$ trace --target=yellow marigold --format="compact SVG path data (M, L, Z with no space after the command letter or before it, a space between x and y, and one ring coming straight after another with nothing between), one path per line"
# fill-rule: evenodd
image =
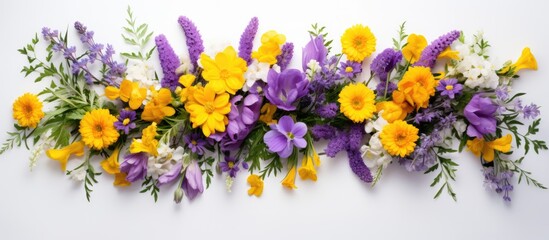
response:
M283 178L282 185L290 190L297 189L296 185L295 184L296 170L296 166L293 166L288 173L284 179Z
M35 128L40 121L45 115L42 109L43 105L36 95L30 93L26 93L19 97L13 104L13 118L17 121L19 126L24 127L28 127Z
M493 162L495 154L495 150L505 153L509 152L511 149L512 136L508 133L507 135L489 142L485 142L484 139L478 138L473 139L467 141L467 147L472 151L475 156L480 156L487 162Z
M363 83L357 83L355 84L350 84L344 87L340 93L338 101L340 104L340 110L343 114L354 122L358 123L371 118L376 110L375 103L375 96L374 92L370 89Z
M245 81L244 74L247 69L247 64L245 60L239 57L233 47L229 46L223 51L215 55L215 60L203 52L200 56L200 60L204 70L203 69L202 76L209 83L206 85L211 85L216 94L220 94L226 91L227 92L234 95L239 90L243 87Z
M106 97L112 100L119 98L124 102L129 103L130 108L134 110L138 109L141 105L147 96L147 89L139 87L139 83L130 81L131 80L124 79L121 83L119 89L113 86L109 86L105 88L105 93Z
M50 149L46 151L46 155L51 159L54 160L59 161L60 165L62 171L65 171L67 163L71 155L73 154L77 156L83 156L84 152L84 144L82 141L78 141L71 144L63 148L59 149Z
M415 127L401 120L398 120L386 125L382 130L380 135L380 139L384 149L391 155L396 156L405 157L412 153L416 144L415 142L419 139L418 134L419 130Z
M406 46L402 49L402 53L404 58L409 62L411 63L415 63L420 57L422 52L427 45L427 41L424 36L421 35L411 34L408 37Z
M257 197L261 196L263 191L264 186L264 182L263 181L258 175L252 174L247 179L247 181L250 186L249 190L248 191L248 195L254 195Z
M144 152L154 156L158 156L158 152L157 150L158 144L158 140L155 139L155 138L157 134L157 125L154 121L153 123L144 129L143 130L141 139L133 139L129 149L130 153L135 153Z
M260 110L261 116L260 114L259 120L263 122L268 125L272 124L273 123L277 123L277 120L273 119L273 116L277 109L276 105L271 104L269 103L265 103Z
M362 62L365 58L369 56L375 51L376 47L376 39L368 27L358 24L347 29L341 37L342 51L347 57L348 60L358 62Z
M398 89L404 96L406 101L413 107L415 107L416 110L420 108L426 108L429 102L429 98L435 94L435 89L438 83L434 78L429 67L417 67L410 67L404 75L402 79L398 84Z
M231 109L231 105L229 101L230 96L226 93L216 94L209 84L205 87L195 91L193 95L195 102L192 103L185 106L185 108L189 113L193 128L201 127L203 134L207 137L218 132L224 132L226 124L228 124L228 119L225 115L229 113Z
M162 88L157 91L152 87L150 89L152 96L151 100L145 105L141 118L146 121L160 123L163 119L163 118L167 116L171 116L175 114L175 109L167 105L172 102L172 96L170 90L166 88Z
M260 62L264 62L272 65L278 62L276 58L281 52L281 45L285 43L286 37L282 34L280 34L273 30L272 30L263 34L261 38L261 42L262 44L257 51L254 51L251 56L256 59Z
M80 126L79 131L82 137L83 142L89 147L98 150L109 147L110 145L114 143L118 140L119 134L114 125L117 120L115 116L111 115L107 109L96 109L86 113L80 122Z

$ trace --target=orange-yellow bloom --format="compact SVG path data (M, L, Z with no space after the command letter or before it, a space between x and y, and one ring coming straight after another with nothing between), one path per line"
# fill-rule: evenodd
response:
M419 67L410 67L404 75L402 79L398 84L398 91L403 94L406 101L409 104L417 110L420 108L426 108L428 105L430 97L435 94L435 87L439 84L435 80L430 70L431 68L418 66Z
M260 114L259 120L263 122L268 125L275 123L276 125L277 121L278 120L273 119L273 116L277 109L276 105L275 105L269 103L265 103L262 107L260 111L261 115Z
M19 97L13 104L13 118L18 121L18 125L22 127L28 127L35 128L40 121L45 115L42 109L43 105L42 104L36 95L30 93L26 93Z
M411 34L408 37L406 46L402 49L402 53L404 58L409 62L411 63L415 63L420 57L422 52L427 45L427 41L424 36L421 35Z
M455 50L453 50L449 47L448 47L442 51L438 56L437 59L447 58L450 59L455 60L459 60L459 52Z
M489 142L485 142L483 138L476 138L472 140L467 140L467 147L472 151L475 156L480 156L487 162L493 162L495 155L495 150L505 153L510 151L511 147L512 137L509 133L507 135Z
M347 57L348 60L358 62L362 62L365 58L369 56L375 51L376 47L376 39L369 27L358 24L347 29L341 37L342 51Z
M230 94L234 94L243 87L245 81L244 74L247 69L247 64L245 60L239 57L233 47L229 46L223 51L215 55L215 60L203 52L200 56L200 61L204 69L202 73L203 78L205 79L215 92L217 95L227 91Z
M59 149L50 149L46 151L46 155L50 158L54 160L59 161L62 171L65 171L67 163L71 155L73 154L77 156L83 156L84 152L84 144L82 141L78 141L71 144L63 148Z
M175 109L167 105L171 103L172 99L170 90L166 88L162 88L157 92L152 86L150 90L152 95L152 99L145 106L141 118L146 121L152 122L159 123L165 118L163 117L171 116L175 114Z
M130 108L134 110L138 109L141 105L145 99L147 95L147 89L139 87L139 83L130 81L131 80L124 79L121 83L119 89L113 86L109 86L105 88L105 96L111 100L118 98L124 102L129 103Z
M406 157L414 151L414 148L419 137L418 134L419 130L415 127L401 120L398 120L386 125L382 130L380 137L381 142L384 149L390 154L394 156Z
M231 105L229 101L230 97L228 93L216 94L210 85L207 86L199 90L195 90L193 95L195 102L190 104L186 104L185 108L189 113L193 128L201 127L203 134L207 137L218 132L224 132L226 124L228 124L228 118L225 116L231 111Z
M120 148L116 148L108 158L100 162L100 164L106 173L113 174L120 173L120 165L118 161L119 156Z
M303 159L302 162L302 166L298 169L298 173L301 179L304 180L309 179L313 181L317 181L317 174L316 169L315 169L313 164L313 160L310 156L306 155Z
M149 153L149 154L154 156L158 156L158 152L157 150L158 144L158 140L155 139L157 132L157 124L154 122L149 126L142 130L142 138L140 139L133 139L133 140L130 146L130 153L135 153L144 152Z
M194 89L192 85L196 78L195 75L191 74L184 74L186 75L182 75L179 79L179 83L185 88L180 89L178 93L181 102L184 103L188 100L190 100L190 96L191 96Z
M511 65L505 68L501 71L499 72L506 72L512 67L515 73L523 69L526 69L537 70L538 66L537 65L537 61L532 53L531 54L530 48L526 47L527 48L524 48L521 54L521 55L517 61Z
M79 131L82 136L83 142L89 147L98 150L109 147L110 145L114 143L118 140L119 134L114 125L117 120L116 117L110 114L108 109L94 109L93 111L87 112L81 120L80 123Z
M288 173L284 179L283 178L282 185L290 190L297 189L296 185L295 184L296 170L296 166L293 166Z
M377 111L379 112L383 111L381 115L388 123L391 123L397 120L404 120L407 115L407 112L398 104L392 101L384 101L386 102L381 102L377 103L376 108L377 106Z
M258 50L252 53L252 58L256 59L260 62L268 63L272 65L278 62L276 58L281 52L281 45L286 41L286 37L282 34L280 34L273 30L266 32L262 35L261 40L262 45L260 46Z
M341 91L339 95L338 101L340 104L340 110L344 115L355 123L359 123L371 118L376 110L375 103L375 96L374 92L370 89L363 83L358 83L354 84L350 84L344 87Z
M113 184L115 186L123 187L132 185L130 184L132 183L126 180L127 174L123 172L120 172L115 174L115 178Z
M255 195L256 197L260 197L262 194L264 186L264 182L263 181L258 175L252 174L247 178L247 182L250 186L249 190L248 191L248 195Z

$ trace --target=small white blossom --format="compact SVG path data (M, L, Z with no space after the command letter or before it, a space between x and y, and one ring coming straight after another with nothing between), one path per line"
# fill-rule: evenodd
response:
M184 154L184 149L180 146L175 149L169 147L167 144L161 143L157 150L158 152L158 156L150 156L148 160L147 174L155 179L169 171L170 171L173 166L182 161L186 154Z
M182 75L190 72L194 70L194 67L192 63L191 62L188 52L186 52L179 56L180 64L180 65L176 70L176 74L178 75Z
M381 166L384 168L392 161L392 158L386 151L383 147L379 137L380 132L378 132L371 136L371 137L368 145L363 145L360 150L365 163L369 168L375 168Z
M457 132L460 137L461 137L464 132L465 132L467 128L467 124L462 120L457 120L453 125L454 128Z
M86 172L87 168L84 166L83 166L79 168L71 171L69 175L69 179L79 182L83 181L84 180L86 176Z
M126 71L126 79L133 81L137 81L140 82L142 87L144 87L148 88L151 86L157 85L159 83L155 80L153 80L154 76L154 68L150 65L143 61L132 61L129 65Z
M306 75L309 77L309 81L310 79L311 81L314 74L314 73L320 71L321 69L320 63L314 59L311 59L307 65Z
M388 124L388 122L382 117L381 116L383 112L384 111L380 111L376 120L372 122L373 121L368 121L365 125L365 132L367 133L371 133L375 130L376 132L380 132L383 128L384 126Z
M247 92L258 80L260 81L267 82L267 78L269 70L270 70L270 66L268 63L258 62L258 61L254 59L252 63L248 66L246 73L244 75L246 82L243 87L243 91Z

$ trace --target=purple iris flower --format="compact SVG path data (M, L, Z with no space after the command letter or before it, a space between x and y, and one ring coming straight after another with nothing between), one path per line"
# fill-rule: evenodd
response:
M464 115L469 123L470 123L467 129L467 136L473 137L482 138L484 134L488 134L496 132L496 119L494 116L498 108L498 106L492 102L489 98L483 97L482 98L480 94L476 94L470 101L467 105L464 110Z
M158 186L175 181L179 176L181 172L182 167L182 163L180 162L170 168L170 171L167 172L162 175L158 178Z
M130 182L135 182L135 181L143 179L147 173L148 155L143 152L131 154L124 156L124 162L121 163L120 168L121 171L127 173L126 180Z
M293 119L289 116L284 116L279 119L278 124L271 124L271 130L264 135L264 141L268 147L271 152L276 152L280 157L285 158L289 157L292 153L295 145L298 148L305 148L307 145L307 143L303 136L307 133L307 127L304 123L300 122L294 123Z
M136 127L136 123L134 122L136 119L136 112L131 110L122 110L119 115L117 119L119 120L114 123L115 128L120 131L124 131L126 135L128 135L130 131Z
M326 47L324 46L324 42L322 36L318 36L314 38L313 39L311 35L311 39L309 42L302 51L302 65L303 71L306 71L308 67L307 68L308 63L312 60L314 60L321 64L325 62L328 51Z
M185 192L187 196L190 200L194 199L198 194L203 192L204 188L202 178L202 173L200 168L197 162L193 161L186 169L185 178L184 178L182 183L182 187Z
M455 95L460 93L463 88L462 84L457 83L457 79L453 78L449 79L447 79L441 80L439 85L438 85L436 89L441 92L442 97L443 96L447 96L451 99L454 99Z
M267 88L265 92L265 97L271 102L269 103L276 105L280 109L288 111L292 111L296 109L295 103L302 97L308 93L308 87L309 81L307 80L302 72L296 69L287 69L278 74L275 70L271 69L268 74L267 80Z
M184 138L185 143L188 148L194 153L198 154L199 155L204 155L206 143L206 140L201 137L201 134L195 133L191 133L193 134L186 135Z

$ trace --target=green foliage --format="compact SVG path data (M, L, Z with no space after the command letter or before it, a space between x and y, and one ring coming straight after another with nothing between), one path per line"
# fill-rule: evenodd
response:
M158 197L158 193L160 190L156 184L156 181L151 177L153 176L147 176L143 182L141 186L142 186L142 191L141 189L140 193L145 193L150 191L151 196L153 196L155 202L157 202Z
M405 32L405 26L406 22L403 22L400 26L398 31L399 37L398 35L398 39L392 38L393 43L395 51L396 50L403 50L401 49L407 45L404 42L404 41L408 36Z
M120 54L129 59L135 59L145 61L149 59L156 48L157 47L153 47L147 50L146 49L148 44L153 36L154 32L150 31L149 33L148 25L144 23L140 24L136 23L136 19L133 15L132 9L128 5L127 12L127 19L126 17L127 26L123 28L126 34L122 34L122 38L124 39L126 43L139 49L137 52L124 52Z
M9 137L8 138L2 145L2 146L0 149L0 155L4 153L6 151L13 148L15 144L15 146L19 147L21 144L22 140L22 136L24 136L24 130L19 130L15 132L8 132Z
M313 37L315 37L322 36L322 37L324 44L328 51L328 54L331 50L331 45L333 42L333 40L327 40L328 33L326 31L325 33L326 27L324 26L319 26L318 23L314 23L316 24L311 24L311 26L312 30L309 30L308 33Z
M87 201L90 202L91 194L93 192L92 188L94 184L99 182L96 180L96 176L98 176L102 174L101 172L95 172L92 164L90 164L89 159L85 162L86 166L87 164L86 175L84 182L84 186L86 194ZM70 172L67 173L70 174Z
M436 171L440 166L440 172L436 176L430 186L433 187L439 184L442 179L444 181L437 192L434 197L435 199L439 197L445 188L447 193L451 196L454 201L457 201L457 196L453 189L451 185L450 180L455 181L455 177L456 177L455 173L457 169L458 164L452 161L451 159L442 157L441 154L452 152L456 152L456 150L443 148L438 148L436 153L437 163L428 169L425 174Z
M212 171L215 160L215 158L210 156L210 157L205 158L201 161L198 162L202 170L202 172L206 174L206 188L209 188L213 175L213 171Z

